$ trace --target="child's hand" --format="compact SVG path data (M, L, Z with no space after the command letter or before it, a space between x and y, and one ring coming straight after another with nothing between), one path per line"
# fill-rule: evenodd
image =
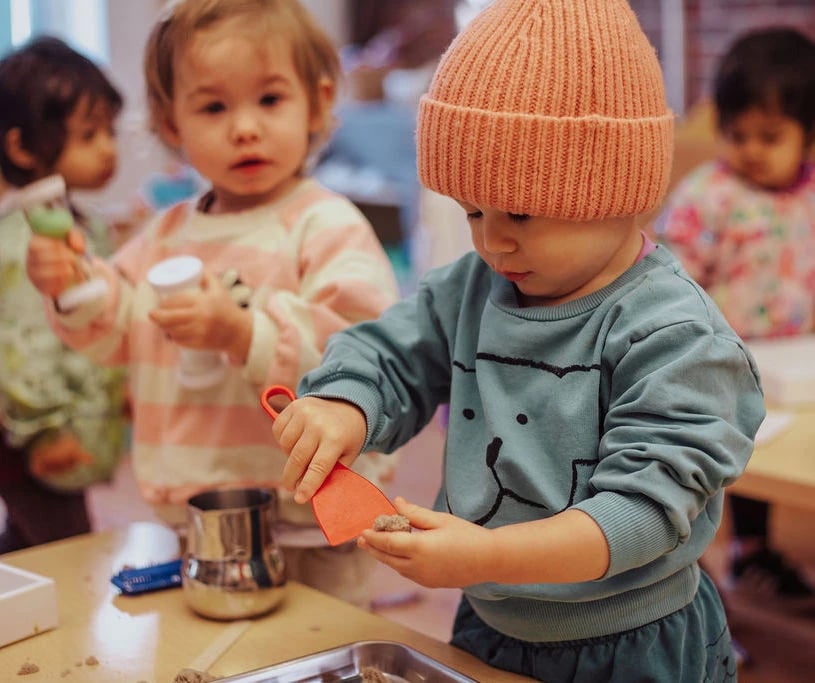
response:
M488 552L493 536L490 530L446 513L441 513L406 502L400 496L393 501L399 513L407 517L417 533L364 530L357 542L359 547L364 549L379 561L389 566L405 577L419 584L430 588L445 587L460 588L489 580L491 573L490 568L485 566L486 558L494 557L495 553Z
M169 339L181 346L194 349L225 350L238 363L244 363L248 353L252 332L252 315L250 311L241 308L234 302L226 288L217 277L205 271L200 290L185 291L168 296L149 314L150 319L162 329Z
M77 256L76 248L78 240L82 241L81 232L75 229L69 233L69 239L65 240L33 234L29 243L26 264L29 279L40 292L51 297L56 297L84 277Z
M367 431L366 419L363 412L353 404L340 400L327 400L314 397L305 397L289 404L276 419L273 428L273 434L288 457L283 473L283 485L289 490L295 490L295 501L301 503L307 502L317 490L338 461L348 465L356 458L364 444Z
M44 440L33 447L29 455L29 467L33 475L40 477L65 473L78 465L91 463L94 457L84 449L76 437L71 432L61 432L56 438Z

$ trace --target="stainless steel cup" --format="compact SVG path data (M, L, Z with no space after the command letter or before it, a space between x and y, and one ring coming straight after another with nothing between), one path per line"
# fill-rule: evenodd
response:
M191 497L188 502L188 524L187 546L182 565L182 586L187 603L196 612L206 617L227 620L261 615L277 607L284 597L286 579L283 555L274 538L276 496L274 491L254 488L209 491Z

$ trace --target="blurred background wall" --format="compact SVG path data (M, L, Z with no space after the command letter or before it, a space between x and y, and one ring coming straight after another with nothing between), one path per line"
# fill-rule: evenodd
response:
M143 46L153 21L165 2L161 0L0 0L0 53L34 33L50 32L63 36L77 48L103 64L125 97L126 106L120 122L121 169L107 190L94 196L91 201L115 208L125 205L151 174L170 168L175 161L145 128L141 63ZM390 90L401 97L400 106L379 112L382 131L387 131L389 122L409 132L413 111L400 107L414 103L418 92L432 73L433 59L456 30L450 19L450 7L454 7L459 24L483 7L490 0L438 0L426 3L415 0L301 0L319 20L344 53L349 72L355 64L349 58L358 49L382 37L382 31L401 23L414 31L402 47L402 63L385 64L380 73L355 74L347 80L343 103L350 105L365 101L370 114L370 101L390 102L386 77L393 70L401 78L390 78ZM773 24L793 25L815 36L815 0L629 0L657 51L664 69L669 102L680 118L692 111L695 104L707 96L713 65L735 36L751 28ZM422 27L416 16L434 5L440 19ZM402 160L410 155L409 140L398 152ZM353 89L358 86L373 88L366 96ZM413 173L408 161L400 173ZM383 140L385 148L394 141Z
M665 47L678 41L684 46L685 99L683 103L686 110L708 93L710 79L715 63L736 36L751 29L779 24L794 26L815 38L815 0L630 0L631 5L652 42L657 48L663 61L663 68L669 71L674 67L664 61L674 57ZM677 25L680 9L684 26Z

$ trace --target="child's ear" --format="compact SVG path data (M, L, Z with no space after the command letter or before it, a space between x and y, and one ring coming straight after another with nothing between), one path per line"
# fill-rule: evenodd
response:
M317 90L316 107L311 113L310 117L309 128L309 133L319 135L330 128L331 114L336 95L336 85L334 81L327 77L322 77L318 83Z
M37 158L23 146L21 129L17 126L7 131L3 143L6 155L17 167L27 170L33 170L37 165Z
M159 123L156 131L163 143L169 147L176 150L180 150L181 146L181 138L177 128L173 120L169 116L164 116Z

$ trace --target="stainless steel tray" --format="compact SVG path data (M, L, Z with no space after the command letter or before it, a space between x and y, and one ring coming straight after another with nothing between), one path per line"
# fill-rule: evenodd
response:
M272 666L221 679L217 683L361 683L363 670L367 667L372 667L385 674L388 683L476 683L478 682L403 644L387 641L361 641L344 646L310 655Z

